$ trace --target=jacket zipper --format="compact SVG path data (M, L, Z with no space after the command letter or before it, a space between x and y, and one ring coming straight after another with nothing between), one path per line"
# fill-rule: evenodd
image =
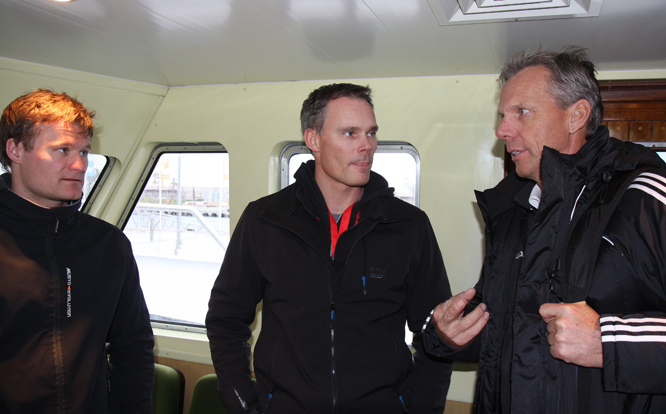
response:
M51 275L53 279L54 291L53 328L52 338L53 337L54 362L56 374L56 411L61 414L66 412L66 393L64 368L61 332L62 318L61 312L62 299L60 281L57 259L54 250L54 238L58 231L59 221L57 218L52 226L52 231L47 231L46 244L47 256L48 256L51 269Z
M332 412L335 413L337 404L337 382L335 354L335 332L334 325L335 307L335 303L333 299L331 299L330 306L330 327L331 349L331 367L332 389Z

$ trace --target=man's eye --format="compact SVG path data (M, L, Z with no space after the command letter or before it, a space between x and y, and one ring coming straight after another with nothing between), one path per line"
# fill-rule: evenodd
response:
M62 153L65 154L67 153L67 148L60 148L58 149L57 150L57 151Z
M374 132L370 132L368 133L368 137L375 137L377 133L376 131L372 131Z
M344 136L350 137L353 136L353 132L349 131L348 131L344 133Z
M83 156L88 156L89 152L88 154L88 151L80 151L80 155Z
M527 109L522 108L521 110L520 108L520 111L521 115L525 115L530 111Z

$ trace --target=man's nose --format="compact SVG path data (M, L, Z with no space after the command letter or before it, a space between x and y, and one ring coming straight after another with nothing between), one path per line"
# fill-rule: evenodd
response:
M81 172L85 172L87 168L88 162L88 160L87 155L81 155L77 154L70 164L70 169Z
M501 121L496 130L495 134L498 139L502 140L506 140L510 135L511 128L510 123L507 118L508 117L504 117Z

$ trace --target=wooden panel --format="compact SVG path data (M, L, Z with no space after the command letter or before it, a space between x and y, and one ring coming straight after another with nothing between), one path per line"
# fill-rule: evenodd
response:
M629 140L629 122L625 121L610 121L606 123L610 132L610 136L621 140L625 141Z
M666 141L666 122L655 122L653 125L653 141L662 141L660 142Z
M457 401L447 400L445 409L444 414L471 414L473 411L473 404L469 403L461 402Z
M652 141L652 123L644 121L634 121L630 122L629 135L631 141Z
M615 80L599 81L600 88L602 99L605 105L610 102L617 102L656 101L666 101L666 79L646 79L644 80Z
M618 102L612 102L608 103L604 102L604 118L606 121L623 120L659 121L666 121L666 102L626 102L622 103Z

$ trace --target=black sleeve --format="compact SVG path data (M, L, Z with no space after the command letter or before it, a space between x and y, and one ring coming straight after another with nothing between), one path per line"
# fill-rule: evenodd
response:
M248 342L251 335L251 325L255 317L257 305L263 295L262 279L256 265L250 239L251 229L250 219L243 214L232 236L219 274L212 289L206 321L206 325L214 367L218 377L218 390L229 412L233 414L248 413L257 407L258 393L256 383L251 381L250 368L250 346Z
M139 281L138 270L128 242L126 252L126 274L119 300L107 339L109 343L107 350L111 367L110 384L110 397L121 409L121 413L150 413L152 409L152 391L154 376L154 340L149 315Z
M666 394L666 382L662 379L666 368L666 317L648 317L644 315L629 315L622 317L610 315L605 315L600 318L602 333L603 355L603 380L604 390L625 393L658 394Z
M603 352L603 378L605 390L625 393L666 394L666 382L662 380L666 369L666 179L662 174L644 172L630 185L609 224L609 237L622 251L644 296L640 308L628 315L601 314L601 323ZM618 265L615 277L630 277L619 271Z
M409 395L409 413L414 414L441 414L445 406L452 368L452 364L450 360L425 353L421 331L426 318L433 307L451 297L451 293L448 279L442 257L432 228L426 216L424 226L426 230L423 240L422 253L418 267L412 279L408 308L408 322L410 329L414 333L413 346L415 350L413 378L411 383Z

